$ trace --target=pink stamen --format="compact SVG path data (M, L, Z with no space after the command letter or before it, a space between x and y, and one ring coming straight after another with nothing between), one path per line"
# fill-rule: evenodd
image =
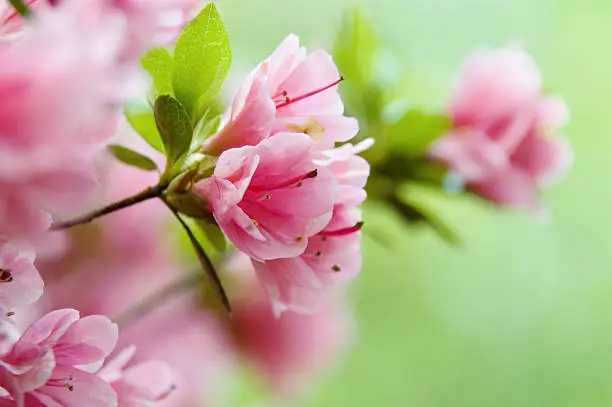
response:
M356 224L350 227L336 230L328 231L323 231L319 232L319 235L324 236L342 236L354 233L359 231L362 227L364 223L365 222L357 222Z
M277 184L252 186L248 189L253 192L262 191L266 191L284 188L289 187L294 185L301 186L301 182L307 179L314 178L317 176L317 171L316 169L304 174L299 176Z
M291 99L287 96L284 97L281 102L276 105L276 108L279 109L286 106L291 104L302 100L315 95L331 88L339 84L343 79L343 77L341 77L332 83L327 85L323 87L309 92Z

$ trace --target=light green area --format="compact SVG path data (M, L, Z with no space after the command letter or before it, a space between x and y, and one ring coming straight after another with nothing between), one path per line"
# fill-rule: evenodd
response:
M421 229L401 229L397 221L378 208L366 210L366 222L385 226L404 237L385 249L365 237L365 268L351 289L357 324L355 344L341 365L332 372L308 405L326 407L346 406L357 407L604 407L612 405L612 216L612 186L606 175L612 170L612 2L599 0L370 0L361 2L390 51L384 76L411 90L410 97L419 104L430 107L441 105L465 54L486 45L521 44L533 55L543 72L546 90L564 95L572 110L572 122L565 132L575 147L576 163L568 177L545 193L544 199L550 206L553 222L539 221L525 214L494 211L475 201L431 198L432 203L458 230L464 239L464 247L452 248L440 241L432 232ZM233 78L267 55L288 32L297 33L307 45L329 45L345 7L356 3L348 0L219 0L235 57ZM391 68L391 56L399 61L401 69Z

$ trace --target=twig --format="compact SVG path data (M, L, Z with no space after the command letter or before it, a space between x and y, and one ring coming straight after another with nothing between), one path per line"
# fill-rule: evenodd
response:
M141 202L154 198L160 197L165 189L166 185L157 185L148 188L137 194L111 204L107 206L75 218L64 221L56 222L51 226L50 230L61 230L70 228L79 225L88 223L97 218L128 207Z
M206 276L212 285L214 290L217 294L223 306L230 315L231 317L231 310L229 300L213 264L208 256L189 227L185 222L177 211L166 201L162 199L166 205L171 211L177 219L187 234L190 240L198 258L204 270Z

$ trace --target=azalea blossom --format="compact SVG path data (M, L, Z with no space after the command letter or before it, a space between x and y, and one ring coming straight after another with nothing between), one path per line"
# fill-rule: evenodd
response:
M337 182L331 170L316 164L313 158L314 142L306 134L280 133L264 140L255 146L246 146L225 151L218 159L213 175L194 184L193 190L204 197L210 204L214 216L221 229L236 246L252 258L258 260L292 257L300 254L307 248L309 237L319 232L330 221L336 196Z
M117 10L121 11L127 24L128 34L122 50L122 59L136 62L143 51L153 46L170 45L177 37L181 30L188 21L191 14L198 4L197 0L97 0L97 9L113 15ZM24 26L21 16L12 7L0 5L0 36L17 32ZM28 0L24 2L31 11L37 14L51 8L66 3L74 2L74 0Z
M6 354L0 355L0 385L16 402L18 406L54 406L61 405L67 407L108 407L116 405L116 395L111 386L94 373L113 349L117 341L117 326L104 316L89 316L81 319L77 310L64 309L49 313L30 326Z
M276 313L288 310L305 313L316 311L320 304L320 299L326 295L330 287L354 277L361 270L360 230L362 225L360 212L357 207L365 200L366 194L364 189L369 173L369 163L355 154L365 145L355 148L350 143L321 155L319 162L332 172L339 184L338 192L330 222L319 232L308 240L308 244L304 252L294 257L274 259L262 261L253 260L253 264L260 280L272 299Z
M132 76L132 68L122 65L118 59L127 34L125 22L120 12L109 13L96 0L64 0L58 7L38 10L36 19L26 24L18 35L0 47L0 171L0 217L3 221L0 227L0 237L34 239L49 227L52 214L59 214L79 208L97 183L92 158L101 148L100 143L114 135L120 106L126 93L126 83Z
M564 101L557 97L543 96L540 73L531 57L518 49L508 48L477 54L468 60L460 76L457 87L449 105L453 128L432 146L431 156L445 163L459 180L471 191L495 203L533 209L539 208L538 192L568 169L572 160L571 150L567 143L557 135L557 129L567 122L568 114Z
M330 55L320 50L307 54L305 48L299 46L298 36L290 35L279 46L272 55L258 66L241 85L234 98L233 103L219 132L204 143L203 150L210 154L218 155L223 151L230 148L256 144L271 135L283 132L303 133L309 135L315 142L316 149L333 149L334 143L348 141L358 132L358 125L356 119L343 116L344 107L337 89L341 77Z
M35 256L31 248L22 244L17 244L13 242L8 242L0 245L0 311L10 311L17 307L27 305L35 301L42 295L43 289L43 281L33 263Z

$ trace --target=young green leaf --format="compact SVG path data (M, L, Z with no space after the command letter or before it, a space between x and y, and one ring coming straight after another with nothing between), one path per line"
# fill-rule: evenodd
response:
M108 150L120 161L126 164L148 171L157 170L157 165L149 158L141 154L126 147L119 145L109 145Z
M193 135L193 131L189 117L181 103L169 95L160 95L155 102L154 107L155 122L164 144L169 168L181 158L189 149Z
M192 119L192 123L197 123L206 104L212 100L218 93L227 74L230 65L231 55L228 38L223 23L214 3L209 3L185 28L177 41L174 54L173 86L176 97L182 103Z
M450 128L450 123L449 118L441 114L431 114L416 110L409 110L403 115L401 119L394 124L390 126L388 135L390 147L399 153L409 156L420 156L426 151L430 144Z
M141 60L141 63L144 68L150 75L153 81L157 95L162 94L173 94L172 74L173 68L173 59L168 49L161 47L152 48Z
M335 44L333 53L334 59L342 75L347 78L348 82L360 87L366 86L367 82L372 80L375 56L378 49L378 41L374 30L363 14L359 9L354 9L351 13L346 15L340 30Z
M204 234L206 238L214 247L217 251L222 252L226 250L227 246L227 242L223 233L217 224L210 220L201 218L196 220L198 225Z
M164 146L160 135L157 129L153 112L150 106L145 104L127 103L124 110L126 118L132 127L147 143L160 152L165 154Z

